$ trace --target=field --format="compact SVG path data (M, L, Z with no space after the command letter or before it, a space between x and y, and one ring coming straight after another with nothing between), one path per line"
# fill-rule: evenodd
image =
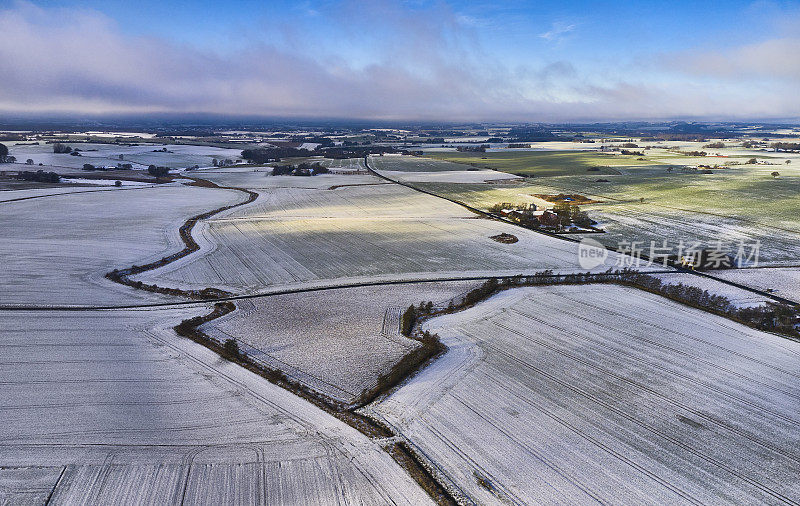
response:
M197 228L198 241L207 253L187 257L165 267L144 274L136 279L161 285L195 288L213 286L237 293L260 293L267 287L346 279L351 282L378 279L419 279L514 274L550 269L572 271L578 269L577 244L562 241L506 224L481 218L454 204L367 176L319 176L308 178L288 176L264 176L242 172L223 176L252 177L274 186L267 191L258 186L260 197L253 203L216 216ZM499 244L489 237L505 232L519 236L519 243Z
M212 165L213 158L234 160L240 157L241 150L203 146L147 144L132 146L96 143L71 142L66 145L81 150L81 156L53 153L53 144L25 145L8 144L9 154L16 157L18 163L12 166L16 170L35 170L39 168L50 170L61 168L80 169L87 163L97 166L115 166L119 163L132 163L134 169L145 169L152 164L174 168L184 168L196 165L203 167ZM33 159L34 167L24 165L27 159ZM156 152L162 148L166 148L168 152ZM48 167L38 167L39 162ZM123 160L119 160L119 155L123 155Z
M400 313L410 305L424 300L446 305L450 299L472 288L476 282L454 282L338 289L258 298L239 302L239 311L204 326L204 331L222 342L230 337L263 351L258 357L291 377L338 401L351 404L364 390L375 386L379 375L386 373L408 352L419 346L418 342L400 335Z
M623 155L590 151L524 151L504 150L481 153L459 152L435 152L428 154L433 158L457 164L465 164L475 167L498 170L504 172L534 177L548 177L568 175L586 174L589 167L600 167L600 170L589 174L599 175L620 174L616 167L644 165L654 162L644 162L636 160L639 156Z
M397 170L407 172L427 172L450 171L464 171L466 167L457 163L451 163L433 160L427 158L393 155L387 155L385 156L374 156L370 157L370 162L375 170L382 171L386 170L391 171Z
M593 285L527 288L503 292L473 308L429 321L424 327L440 334L450 351L369 411L388 422L434 464L453 488L479 503L512 503L711 504L796 503L800 498L800 431L799 344L710 315L631 288Z
M107 304L140 302L153 294L120 286L103 278L106 273L116 268L124 268L136 263L143 264L183 248L177 229L189 216L242 200L240 193L235 191L175 185L170 186L68 193L25 200L0 203L3 215L3 238L0 249L4 264L0 272L0 304L11 305ZM26 191L22 196L35 196Z
M776 294L787 298L791 300L800 302L800 268L796 267L790 268L766 268L746 269L726 271L721 271L715 274L722 279L743 284L766 291L772 291Z
M746 244L748 252L756 242L760 241L759 263L773 265L796 265L796 252L800 246L800 199L795 198L800 190L800 163L780 166L739 165L713 170L711 174L681 171L678 167L693 160L666 153L650 157L660 165L614 167L616 174L604 175L587 171L578 163L559 172L547 172L538 177L489 183L474 182L469 180L419 180L413 184L423 189L459 200L479 208L487 208L497 202L534 203L533 194L578 193L602 202L581 206L607 233L592 237L608 246L616 247L625 242L637 241L648 249L652 240L660 246L665 238L673 249L682 241L688 245L698 242L705 247L713 247L717 241L723 241L725 248L734 255L740 241ZM406 161L398 160L392 169L399 170ZM781 177L774 178L769 174L778 168ZM415 170L417 162L408 160L410 170ZM585 153L580 156L603 156L599 153ZM665 164L671 155L671 165Z
M449 350L400 385L358 411L385 423L386 430L361 419L354 429L355 413L336 414L272 383L174 331L177 322L209 312L212 305L123 286L103 277L110 270L156 261L183 248L178 228L191 216L245 201L244 188L258 193L258 199L197 222L192 232L200 250L131 279L172 288L217 288L254 298L235 299L236 311L201 326L218 343L234 338L246 355L329 399L351 407L405 356L422 345L400 334L401 311L424 300L445 306L490 276L579 271L578 244L484 217L461 206L369 174L362 159L289 158L282 163L321 162L335 173L310 177L272 176L270 165L209 168L213 156L235 158L239 151L199 146L135 146L75 144L85 156L53 155L51 146L10 146L17 159L38 156L60 172L74 171L74 164L127 162L201 168L188 174L229 188L185 185L186 179L161 185L114 187L67 186L0 191L3 226L0 279L0 503L421 504L431 501L410 472L395 462L398 441L410 445L443 485L465 503L559 504L800 503L800 343L759 332L645 292L613 285L545 286L504 291L467 310L424 322L423 328L438 333ZM761 240L761 263L795 266L718 272L719 276L800 300L796 254L800 245L800 159L770 176L781 157L758 151L759 164L738 164L706 174L672 169L694 159L658 146L641 159L580 149L591 144L548 143L562 152L494 149L484 155L438 150L434 157L372 156L369 164L393 179L483 208L499 202L545 204L536 194L578 193L598 202L583 206L606 232L590 236L613 247L620 240ZM764 304L764 296L685 273L658 275L727 296L739 307ZM752 151L726 147L720 158L743 161ZM612 253L594 272L628 264ZM681 151L696 148L694 143L677 143ZM52 305L82 305L71 312Z
M3 414L3 429L0 433L0 504L177 504L184 502L195 504L425 504L429 498L392 459L367 437L292 394L269 383L199 345L176 336L170 327L185 318L208 311L201 307L177 310L50 312L3 312L0 316L0 409Z
M292 176L271 176L272 166L257 166L255 167L234 167L205 169L192 173L197 176L211 181L222 186L230 186L248 188L256 190L269 190L277 188L290 188L294 187L316 189L326 189L335 185L348 184L375 183L375 179L369 175L349 175L327 174L310 177ZM331 168L340 168L344 170L359 170L359 165L348 160L325 160L301 159L311 163L318 161ZM292 163L301 163L296 160Z

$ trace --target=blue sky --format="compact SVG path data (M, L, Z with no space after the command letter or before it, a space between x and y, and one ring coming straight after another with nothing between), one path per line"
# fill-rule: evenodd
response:
M800 57L800 2L748 1L607 2L551 1L536 2L430 1L238 1L52 1L0 1L0 62L6 61L12 75L0 83L0 110L11 112L183 112L400 119L552 121L557 120L706 118L711 119L800 118Z

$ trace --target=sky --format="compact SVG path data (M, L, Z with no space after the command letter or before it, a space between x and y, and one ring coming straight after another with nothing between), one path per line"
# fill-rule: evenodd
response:
M797 120L800 116L800 1L534 1L285 1L166 1L68 0L0 1L0 114L51 115L186 113L280 117L455 121L530 121L555 122L638 120Z

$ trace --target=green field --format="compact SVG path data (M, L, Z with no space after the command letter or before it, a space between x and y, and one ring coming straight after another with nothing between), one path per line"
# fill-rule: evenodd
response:
M624 167L659 163L649 160L637 160L638 156L603 153L592 151L502 151L500 152L474 153L460 152L437 152L425 153L428 157L445 161L470 165L474 167L492 169L525 176L544 177L583 174L608 175L621 173L616 167ZM600 167L599 171L587 171L593 167Z

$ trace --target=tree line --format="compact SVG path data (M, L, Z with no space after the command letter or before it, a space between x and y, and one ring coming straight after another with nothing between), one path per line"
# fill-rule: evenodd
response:
M759 330L779 333L800 338L800 333L796 326L800 321L800 306L770 301L765 305L750 307L738 307L728 298L691 285L680 283L666 283L656 276L631 269L610 270L595 274L587 272L583 273L556 274L551 270L541 271L529 276L520 275L500 280L492 277L478 287L470 291L457 303L451 301L446 309L436 308L430 303L409 307L403 315L401 322L402 330L410 332L414 325L421 319L440 314L453 312L472 306L502 290L515 287L567 284L614 283L637 288L657 294L678 302L729 318Z
M303 162L295 166L291 165L278 165L272 168L272 175L277 176L282 175L305 176L314 176L322 174L326 174L331 171L318 162L311 164Z
M60 177L57 173L53 172L46 172L42 170L38 170L36 171L22 171L17 175L17 179L21 179L27 181L31 181L47 183L56 183L60 182Z

